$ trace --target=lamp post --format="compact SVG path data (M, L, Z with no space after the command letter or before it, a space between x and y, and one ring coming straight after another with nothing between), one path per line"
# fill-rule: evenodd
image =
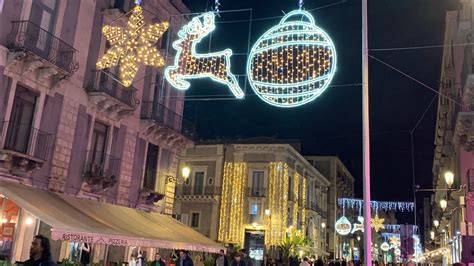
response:
M454 175L452 171L448 171L446 172L445 172L444 176L446 184L447 184L448 188L452 188L451 187L454 182Z
M445 199L441 199L439 203L442 210L443 210L444 212L447 207L447 200Z
M439 225L439 220L433 220L433 225L437 228Z
M187 180L189 178L191 170L188 166L184 166L181 171L182 177L185 179L183 180Z

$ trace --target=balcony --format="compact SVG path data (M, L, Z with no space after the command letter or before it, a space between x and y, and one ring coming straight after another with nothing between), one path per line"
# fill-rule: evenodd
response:
M468 151L474 151L474 74L468 75L466 80L465 85L460 96L457 101L461 103L461 106L454 104L455 110L453 117L455 118L454 143L462 147Z
M311 210L317 213L322 217L327 217L327 212L322 209L316 202L307 202L307 204L306 208Z
M248 190L248 196L251 197L265 197L267 196L265 188L255 187L249 187Z
M104 112L107 116L119 121L128 116L132 115L136 109L139 102L135 97L136 88L132 87L124 87L113 74L105 71L93 71L92 77L86 89L90 99L95 105L99 111Z
M193 186L188 186L184 185L182 186L181 195L185 196L194 195L206 195L204 196L219 195L220 193L220 187L210 186L204 186L201 193L198 190L197 194Z
M23 177L28 177L36 170L40 169L44 164L48 158L52 145L52 141L51 134L38 129L32 128L30 124L21 124L5 121L0 124L0 132L4 132L5 136L4 141L4 146L2 150L0 150L0 171Z
M9 53L7 57L7 63L6 70L21 76L27 75L36 81L36 83L52 88L58 84L58 82L71 76L79 67L76 58L76 49L51 33L30 21L13 21L11 31L9 35L5 46L9 49Z
M91 192L96 193L100 193L106 191L117 183L119 172L121 160L120 159L107 154L101 151L87 151L87 158L84 170L83 188L88 188Z
M160 142L169 144L173 146L181 146L185 145L195 138L195 128L194 124L188 121L178 114L160 103L153 101L147 101L141 103L141 118L143 121L143 130L148 137L155 139Z

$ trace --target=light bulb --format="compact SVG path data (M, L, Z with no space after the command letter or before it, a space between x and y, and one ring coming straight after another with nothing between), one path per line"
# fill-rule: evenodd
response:
M454 182L454 173L450 171L446 171L444 175L446 184L448 185L448 188L452 188L451 187Z
M25 220L25 222L27 225L31 225L33 223L33 219L29 217Z
M437 227L439 226L439 221L437 220L433 220L433 224L436 228Z
M442 210L444 211L447 207L447 200L445 199L441 199L439 203Z

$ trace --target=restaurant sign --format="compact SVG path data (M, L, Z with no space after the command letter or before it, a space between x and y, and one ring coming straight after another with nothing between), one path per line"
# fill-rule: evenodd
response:
M52 240L72 242L92 243L100 244L118 246L129 246L152 247L157 247L169 249L180 249L218 253L222 246L218 245L213 246L202 244L186 243L169 241L157 239L144 238L138 237L120 236L108 234L101 234L89 232L82 232L71 230L66 230L53 228L51 231L51 236Z

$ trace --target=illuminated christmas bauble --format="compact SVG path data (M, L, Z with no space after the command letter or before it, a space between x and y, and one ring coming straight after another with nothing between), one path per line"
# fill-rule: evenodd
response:
M343 216L335 222L335 229L338 234L343 235L348 235L351 231L352 226L349 220L344 216Z
M336 53L334 44L328 35L321 29L315 25L314 19L308 11L296 10L285 15L279 24L269 30L260 37L254 45L250 52L247 64L247 73L250 84L256 94L267 103L280 107L293 107L302 105L315 99L328 88L336 69ZM294 17L295 21L289 21L289 17Z
M386 242L383 242L380 246L381 250L386 252L387 251L390 249L390 245Z

